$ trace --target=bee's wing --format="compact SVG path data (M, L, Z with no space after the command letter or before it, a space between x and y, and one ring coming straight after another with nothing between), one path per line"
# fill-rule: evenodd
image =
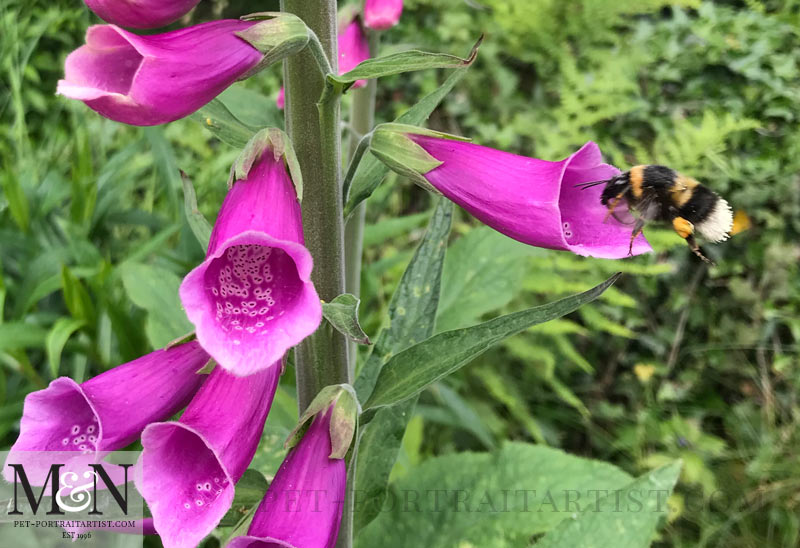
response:
M645 188L642 196L638 201L635 208L630 208L626 200L619 201L610 213L613 218L619 222L626 225L633 225L638 218L647 222L655 219L659 216L660 206L657 198L657 194L653 189Z

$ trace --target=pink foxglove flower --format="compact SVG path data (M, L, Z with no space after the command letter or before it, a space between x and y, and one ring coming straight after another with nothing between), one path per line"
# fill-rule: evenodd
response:
M207 377L196 373L208 362L209 357L195 340L163 350L159 350L105 372L80 384L67 377L56 378L47 388L30 394L26 397L20 427L20 435L12 447L9 457L19 451L74 451L97 456L102 453L121 449L136 440L149 423L165 419L184 407Z
M312 258L304 243L299 200L286 163L292 164L293 154L281 132L264 130L254 138L243 153L247 166L232 177L234 181L222 205L211 236L205 261L186 276L180 288L180 296L188 317L196 327L197 337L205 350L226 370L240 376L252 374L278 361L287 350L315 331L321 320L321 303L311 280ZM292 175L299 184L299 170L293 170Z
M391 167L440 193L469 212L485 224L514 239L533 246L570 251L579 255L613 259L628 257L632 228L607 215L607 211L600 201L601 186L584 190L575 186L580 183L607 179L619 173L618 169L603 162L601 153L596 143L588 142L576 152L561 161L549 161L525 157L454 139L426 130L393 124L387 124L375 131L372 143L372 152ZM632 254L637 255L652 250L643 235L639 235L633 242ZM405 140L396 138L397 133L407 136Z
M368 28L376 30L385 30L392 27L398 23L403 9L403 0L366 0L364 7L364 23Z
M193 548L213 530L230 507L233 500L235 483L240 479L255 454L281 373L281 363L276 363L258 373L247 377L235 377L217 366L178 421L152 424L142 433L141 481L136 485L151 510L155 528L166 548Z
M339 26L338 49L338 68L339 74L343 74L353 69L360 63L370 58L370 54L369 43L359 18L357 17ZM366 80L358 80L353 84L352 88L358 88L366 85Z
M176 21L190 11L198 4L199 0L84 0L88 7L101 18L107 22L127 27L146 29L165 26Z
M346 482L346 467L344 459L330 457L332 446L330 430L333 407L329 407L326 411L317 415L302 439L290 452L279 469L264 498L257 509L247 535L233 539L227 548L332 548L336 545L343 508Z
M285 107L285 88L282 86L280 89L278 94L276 98L276 105L278 109L283 110Z
M86 44L70 54L65 61L65 78L58 83L57 93L86 103L90 108L115 121L142 126L162 124L184 117L206 104L237 80L242 79L270 64L305 47L309 38L307 29L300 19L290 14L265 14L265 20L219 20L161 34L142 36L131 33L113 25L96 25L87 29Z

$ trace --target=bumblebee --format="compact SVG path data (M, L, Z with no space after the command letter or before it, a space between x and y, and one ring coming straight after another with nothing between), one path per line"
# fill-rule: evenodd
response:
M582 183L576 186L584 189L598 185L605 184L601 197L601 203L609 209L607 217L613 215L616 219L615 208L624 201L629 208L638 214L633 226L630 243L629 253L632 253L633 242L648 221L660 221L670 223L677 234L685 239L693 253L707 263L713 264L701 251L694 237L695 232L710 242L720 242L729 238L733 223L733 215L728 202L693 178L685 176L668 167L657 165L636 165L628 171L607 180Z

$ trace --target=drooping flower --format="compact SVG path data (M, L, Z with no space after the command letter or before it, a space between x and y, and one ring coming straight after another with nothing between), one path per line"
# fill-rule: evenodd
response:
M142 36L131 33L113 25L94 25L87 30L86 44L70 54L65 61L65 78L58 83L57 93L83 102L105 117L128 124L144 126L162 124L182 118L206 104L234 82L287 55L300 50L308 41L307 29L298 18L288 13L262 21L219 20L161 34Z
M411 177L419 183L440 193L466 210L487 225L510 237L527 244L545 248L570 251L579 255L615 259L628 257L632 228L611 217L606 220L607 212L600 202L601 186L583 190L575 185L580 183L607 179L619 173L618 169L602 162L601 152L595 143L588 142L576 152L561 161L549 161L525 157L474 144L418 128L387 123L375 131L370 150L394 170ZM636 255L652 250L643 235L639 235L633 242L631 253Z
M184 407L207 377L196 373L208 362L209 357L196 340L187 343L156 351L105 372L80 384L67 377L57 378L45 389L31 393L26 397L20 424L20 435L10 450L9 459L18 452L43 451L73 451L97 457L102 453L121 449L136 440L149 423L165 419ZM50 464L42 463L48 469Z
M178 421L150 424L142 434L141 479L137 486L151 511L155 528L166 548L195 547L217 525L232 504L235 483L239 480L255 454L281 373L281 363L277 362L249 377L235 377L217 366Z
M264 130L253 138L234 167L231 187L223 203L211 236L205 261L186 276L180 288L180 296L188 317L195 326L198 340L221 366L235 375L249 375L279 360L287 350L315 331L321 320L321 303L311 280L312 257L304 245L300 205L294 184L300 185L300 176L287 138L277 130Z
M367 27L376 30L385 30L392 27L398 23L403 9L403 0L366 0L364 7L364 22Z
M188 13L198 4L199 0L84 0L88 7L101 18L107 22L127 27L143 29L162 27L174 22Z
M361 23L360 18L356 16L351 19L344 19L339 26L338 49L338 70L339 74L343 74L353 69L360 63L370 58L370 54L369 43ZM366 80L358 80L353 84L352 88L358 88L366 85Z
M227 548L332 548L336 545L343 508L346 482L346 466L343 458L332 458L331 421L333 410L333 406L315 416L312 423L301 440L289 453L279 469L265 496L257 509L247 535L233 539Z

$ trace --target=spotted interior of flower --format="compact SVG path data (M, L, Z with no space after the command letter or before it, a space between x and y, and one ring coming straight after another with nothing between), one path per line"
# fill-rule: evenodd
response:
M69 429L68 435L61 439L62 450L77 450L83 453L91 453L97 450L98 430L97 418L93 416L87 425L78 423L72 425Z
M301 295L303 284L298 275L296 266L292 258L281 249L255 245L238 245L227 248L222 256L212 261L205 273L205 283L215 307L215 320L220 327L229 334L234 346L254 337L269 336L275 325Z

